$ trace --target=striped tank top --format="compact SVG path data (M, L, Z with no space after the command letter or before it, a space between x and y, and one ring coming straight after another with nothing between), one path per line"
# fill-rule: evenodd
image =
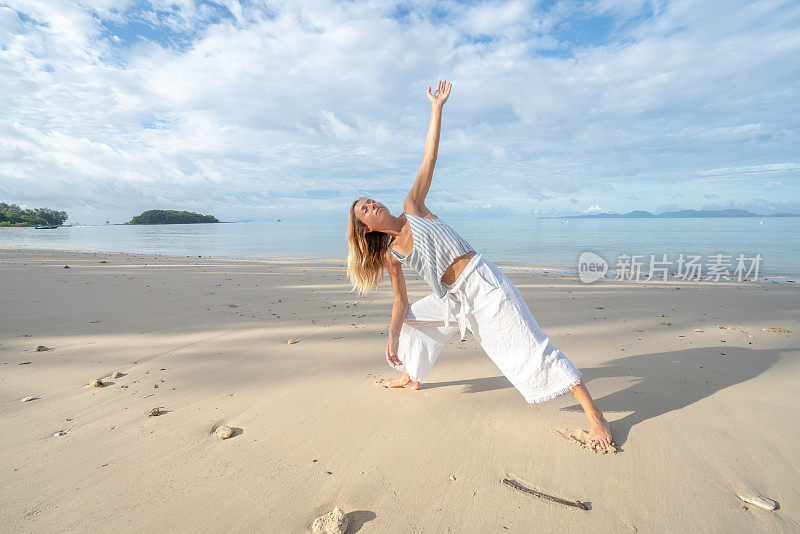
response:
M415 271L422 276L438 297L444 297L451 286L442 282L442 276L447 268L451 265L454 259L474 250L465 240L440 219L429 219L407 214L406 215L412 231L413 245L412 251L404 257L389 247L390 251L403 263L407 264Z

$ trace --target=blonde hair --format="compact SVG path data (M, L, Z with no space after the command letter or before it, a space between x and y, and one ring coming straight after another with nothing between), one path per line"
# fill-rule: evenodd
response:
M357 291L362 295L377 288L378 284L383 280L385 267L383 258L388 248L388 235L382 232L376 231L367 232L367 226L355 215L354 206L362 197L352 202L349 213L347 233L348 245L348 254L346 264L347 274L353 285L352 291Z

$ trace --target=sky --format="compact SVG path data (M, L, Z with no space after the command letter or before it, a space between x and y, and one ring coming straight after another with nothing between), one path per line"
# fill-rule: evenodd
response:
M0 201L68 211L70 224L122 223L146 209L177 209L212 214L225 221L323 218L345 221L350 203L361 195L382 201L397 216L421 163L430 114L426 88L445 78L454 85L444 109L438 159L426 206L438 216L549 216L612 212L739 208L761 213L800 212L800 1L646 1L642 0L453 2L421 0L393 1L89 0L0 0Z

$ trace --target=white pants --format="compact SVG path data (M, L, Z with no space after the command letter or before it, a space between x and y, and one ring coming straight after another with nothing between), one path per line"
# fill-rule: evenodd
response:
M407 372L412 380L425 382L443 346L458 332L464 341L467 327L473 333L486 353L529 403L541 402L565 393L580 381L582 374L541 330L519 291L497 267L480 254L476 254L444 297L438 297L433 293L415 302L410 306L400 333L398 356L403 365L393 367L402 372Z

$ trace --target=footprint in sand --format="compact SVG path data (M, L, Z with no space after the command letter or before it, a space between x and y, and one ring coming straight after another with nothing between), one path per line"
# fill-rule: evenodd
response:
M579 429L553 428L550 430L571 442L572 442L584 448L592 451L596 453L600 452L604 454L610 452L616 454L619 449L613 441L605 451L598 445L592 445L587 431Z

